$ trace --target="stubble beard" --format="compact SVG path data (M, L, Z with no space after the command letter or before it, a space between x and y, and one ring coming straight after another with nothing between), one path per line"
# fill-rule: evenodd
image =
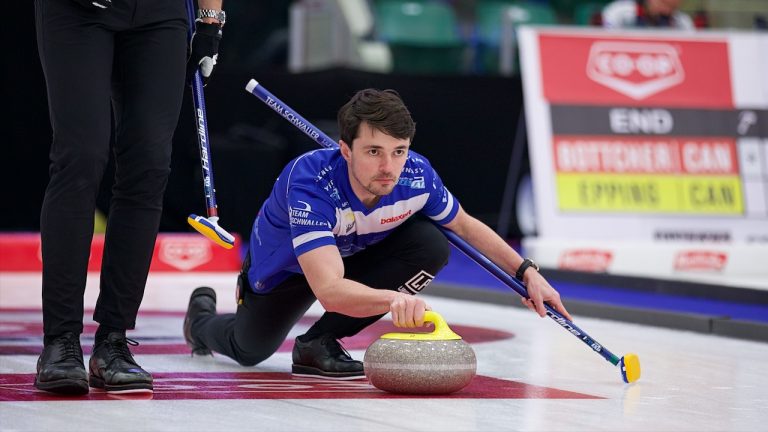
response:
M378 176L371 180L368 184L363 184L362 182L358 182L365 188L365 190L377 197L382 197L388 195L393 191L396 184L397 184L398 178L393 176ZM385 186L377 184L377 180L381 180L382 179L387 179L393 182Z
M394 187L394 183L390 186L378 186L373 182L366 187L367 191L376 196L380 197L385 196L389 194L393 191Z

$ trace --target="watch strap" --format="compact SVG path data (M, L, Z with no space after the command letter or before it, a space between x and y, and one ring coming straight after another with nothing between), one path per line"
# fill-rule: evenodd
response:
M531 260L527 258L525 258L517 270L515 276L515 278L519 280L519 281L523 281L523 276L525 272L529 267L533 267L534 269L538 271L539 269L538 265L537 265Z

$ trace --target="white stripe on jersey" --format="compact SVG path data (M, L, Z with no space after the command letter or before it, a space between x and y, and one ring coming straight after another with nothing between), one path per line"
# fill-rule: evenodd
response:
M294 249L298 247L303 244L316 239L324 237L333 237L333 233L330 231L312 231L295 237L292 241Z
M357 235L362 235L382 232L394 229L423 208L429 196L429 192L404 200L398 201L391 205L381 207L366 215L362 212L356 211L354 213L356 225L356 231Z
M443 219L448 216L452 209L453 209L454 199L453 195L445 187L444 190L448 198L448 201L446 207L443 212L436 216L430 217L432 220L439 221Z

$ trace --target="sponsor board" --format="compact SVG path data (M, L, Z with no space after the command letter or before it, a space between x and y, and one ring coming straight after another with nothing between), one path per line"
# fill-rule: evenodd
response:
M608 271L614 256L614 252L610 250L600 249L588 249L566 249L561 253L557 267L562 270L566 270L590 272L598 273Z
M765 258L768 254L768 246L757 244L714 243L678 241L651 242L622 240L618 238L611 240L573 240L552 238L528 237L521 242L527 256L532 256L543 269L557 269L588 272L603 272L607 274L666 280L674 280L768 291L768 268L765 264Z
M699 250L686 250L677 253L674 260L674 269L677 271L710 271L719 272L723 270L727 264L728 258L728 254L721 251Z
M185 238L175 237L159 239L159 250L158 259L160 262L182 271L187 271L200 266L210 261L213 257L212 248L216 245L204 238L199 237L195 238L187 237Z
M728 40L724 37L713 37L703 41L694 37L686 38L670 33L656 36L647 31L644 37L626 36L619 33L595 35L590 34L541 31L538 35L539 54L544 98L553 103L587 102L600 105L622 104L629 105L732 107L731 76L729 66Z
M239 271L241 264L237 248L228 250L217 246L206 238L196 234L161 233L157 237L149 271L173 272L180 271ZM0 271L13 272L35 272L42 271L41 241L39 233L6 233L0 235ZM104 252L104 235L98 234L93 237L88 265L88 272L97 272L101 270L102 257ZM240 238L235 234L237 244Z

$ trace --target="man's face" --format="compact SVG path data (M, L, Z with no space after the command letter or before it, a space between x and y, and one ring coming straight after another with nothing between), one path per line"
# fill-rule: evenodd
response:
M351 148L343 142L341 146L342 155L347 160L350 171L350 180L353 190L363 202L368 201L391 193L398 181L407 158L410 139L398 139L370 127L367 123L363 121Z
M679 9L682 0L648 0L647 3L648 11L651 15L658 16L656 15L668 16L672 14Z

